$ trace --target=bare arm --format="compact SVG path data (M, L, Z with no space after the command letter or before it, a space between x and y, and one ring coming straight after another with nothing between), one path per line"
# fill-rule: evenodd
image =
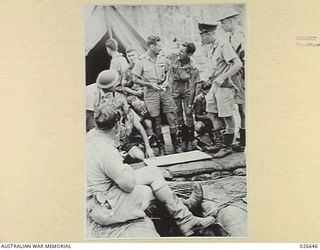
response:
M228 71L224 73L221 77L224 79L226 79L236 74L242 67L242 63L240 59L238 58L236 58L231 61L232 65Z
M139 116L133 111L131 112L134 112L134 120L133 124L136 129L138 130L141 135L145 145L146 151L146 156L152 158L154 157L154 153L151 147L150 146L147 134L144 128L140 122Z
M152 88L156 90L160 90L160 87L155 83L151 83L143 80L138 77L139 76L133 75L133 82L140 85L140 86Z
M150 147L150 146L147 134L145 130L138 119L138 115L132 110L132 111L134 114L134 119L133 123L134 127L138 130L141 135L143 140L146 147Z
M134 90L128 87L123 87L122 86L121 91L127 92L126 93L140 97L143 95L143 92Z

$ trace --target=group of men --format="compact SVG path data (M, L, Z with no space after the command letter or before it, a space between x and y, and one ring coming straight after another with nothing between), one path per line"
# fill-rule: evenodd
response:
M230 10L213 23L198 23L202 44L198 49L193 42L183 42L177 53L164 54L161 45L161 39L156 36L149 36L147 40L147 52L140 56L132 46L126 49L127 60L118 50L118 42L111 38L105 43L108 54L112 57L110 68L99 73L96 83L87 86L86 122L87 130L87 179L88 184L87 203L87 211L90 218L99 224L106 225L122 222L141 217L152 199L156 198L164 203L169 212L175 219L183 235L191 235L196 230L205 228L215 222L213 217L200 218L195 216L190 212L202 202L202 189L199 185L188 200L182 201L171 191L157 168L148 166L135 171L126 163L143 160L145 156L154 157L152 148L157 147L160 155L167 154L161 123L161 114L165 115L168 124L174 153L192 150L199 147L199 141L194 136L206 133L213 139L204 149L214 153L213 157L219 158L231 154L233 150L243 151L245 146L244 71L244 34L237 24L237 12ZM234 112L237 103L241 119L240 143L233 145L235 129ZM220 39L217 35L218 22L220 20L222 29L230 33L229 39ZM196 53L205 58L204 63L196 62Z

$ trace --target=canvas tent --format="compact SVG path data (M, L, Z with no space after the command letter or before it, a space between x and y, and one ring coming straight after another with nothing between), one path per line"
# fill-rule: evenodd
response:
M119 51L125 55L125 50L128 46L132 46L136 48L139 54L145 53L147 47L146 42L119 11L116 6L93 6L86 9L85 34L85 44L86 66L86 83L87 85L95 82L97 76L101 71L109 68L111 57L107 54L104 43L107 39L112 38L116 39L119 44Z

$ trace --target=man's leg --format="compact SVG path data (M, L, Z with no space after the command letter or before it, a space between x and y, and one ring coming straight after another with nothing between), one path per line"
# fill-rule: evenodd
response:
M223 157L232 153L232 150L231 145L233 141L235 128L235 124L234 120L233 113L235 109L234 89L230 88L223 88L219 87L216 92L217 104L219 115L221 117L223 117L226 125L226 130L223 136L223 146L217 153L212 156L215 158L219 158Z
M183 139L184 139L185 135L185 128L183 114L182 100L179 93L177 93L173 92L176 94L173 94L173 99L175 103L176 107L177 125L177 140L179 145L182 140L182 150L185 151L184 149L185 147ZM172 139L172 135L170 140L174 140L175 138ZM173 91L175 91L174 89ZM171 133L169 134L171 135Z
M167 90L161 92L160 94L162 107L163 113L167 114L166 115L167 121L169 125L170 134L173 146L173 152L175 153L179 153L182 151L181 150L178 139L177 138L177 123L176 110L177 108L172 95L171 91L167 89Z
M168 112L170 113L166 113L166 116L169 126L170 135L173 147L173 151L174 153L178 153L182 152L181 148L180 147L179 142L177 138L177 131L176 118L176 114L173 112Z
M193 117L192 110L188 105L189 105L190 97L190 91L188 88L183 94L184 113L185 115L186 123L185 121L186 127L186 138L185 138L187 145L187 151L193 150L196 149L196 142L194 139L194 121Z
M154 131L154 132L156 136L157 143L159 151L159 155L166 155L165 146L164 138L162 133L161 124L161 115L152 118L153 125Z
M135 170L135 174L136 180L137 185L145 185L150 186L155 196L158 200L164 204L170 214L172 215L180 229L182 234L186 236L189 236L195 233L196 230L204 228L210 225L215 222L214 217L210 217L202 218L194 216L183 203L182 200L177 197L167 184L162 175L162 174L157 167L148 166Z
M164 140L161 127L160 106L160 95L159 91L151 90L152 89L147 89L146 95L144 100L148 111L151 117L154 133L156 137L157 144L159 151L159 155L164 155L166 154L164 145Z
M245 130L246 132L245 125L245 105L244 103L242 104L238 104L240 117L241 119L241 123L239 131L240 133L240 143L235 145L233 148L234 151L239 152L243 152L245 150L246 142L246 135Z
M222 147L223 138L222 131L222 125L221 121L218 116L218 113L216 113L208 112L208 116L211 121L211 122L213 125L214 144L213 146L207 148L207 151L210 152L215 153L219 151Z

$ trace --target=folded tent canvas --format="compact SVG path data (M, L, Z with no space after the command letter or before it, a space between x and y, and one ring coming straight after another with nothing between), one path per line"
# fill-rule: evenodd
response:
M120 12L116 6L99 6L94 6L86 7L85 14L86 17L85 22L85 41L86 71L86 85L94 83L98 74L102 71L109 68L111 57L108 55L104 44L107 39L112 38L116 39L119 45L119 51L125 55L125 49L129 46L136 48L139 54L143 54L146 50L147 46L146 42L142 36L137 32L127 20L124 15Z

